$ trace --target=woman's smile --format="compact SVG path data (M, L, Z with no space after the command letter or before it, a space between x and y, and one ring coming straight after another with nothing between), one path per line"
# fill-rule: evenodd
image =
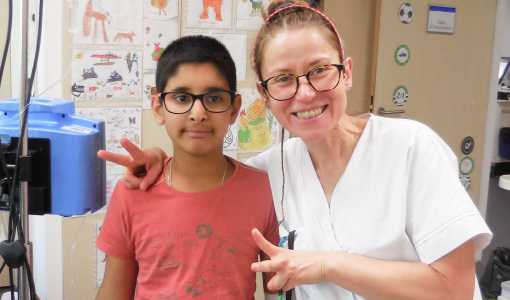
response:
M295 117L299 119L306 120L312 119L318 117L322 115L326 109L327 109L328 105L323 105L323 106L315 108L294 112L290 113Z

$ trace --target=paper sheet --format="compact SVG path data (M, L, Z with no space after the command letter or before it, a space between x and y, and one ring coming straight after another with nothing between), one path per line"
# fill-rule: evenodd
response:
M238 29L251 30L256 30L263 24L262 12L264 6L265 8L269 1L267 0L238 0L236 9L236 26Z
M153 73L144 73L143 78L143 103L142 107L145 109L150 109L151 107L151 88L156 86L155 79L155 74Z
M215 33L208 31L204 31L195 30L191 31L188 31L183 34L183 36L192 35L196 35L198 34L213 37L223 43L228 50L234 61L236 66L236 71L237 81L242 81L246 79L247 57L247 35L243 33L238 34L236 33Z
M114 100L118 101L127 100L141 100L141 81L140 74L141 52L137 51L110 49L112 50L74 49L72 56L72 84L71 89L74 100Z
M232 19L232 0L183 0L183 3L186 10L186 24L188 28L203 28L212 29L227 28L231 27Z
M142 112L142 108L131 108L126 107L122 108L76 108L76 114L94 119L103 120L105 121L105 126L106 150L117 153L128 154L120 144L120 139L125 137L135 144L139 146L141 145L141 134ZM107 201L109 201L112 191L116 183L124 174L124 167L108 162L107 163L106 167L107 171Z
M148 19L157 20L169 20L178 16L179 12L179 5L178 0L143 0L144 4L144 18Z
M142 17L143 5L141 1L137 0L74 0L72 7L72 21L73 44L101 44L140 45L142 42Z
M147 19L144 20L144 50L143 67L144 71L155 71L157 64L162 53L168 44L178 38L179 34L178 18L173 18L173 19L162 21Z
M263 99L260 96L257 90L252 88L240 89L240 91L242 98L242 105L239 117L237 121L238 125L238 151L243 152L260 152L279 142L279 133L281 128L274 117L266 106Z

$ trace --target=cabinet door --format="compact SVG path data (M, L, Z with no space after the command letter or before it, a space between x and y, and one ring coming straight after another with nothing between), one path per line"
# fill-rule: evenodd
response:
M479 195L480 167L482 163L488 94L492 55L496 1L464 0L434 1L434 5L442 5L456 8L454 34L427 33L427 23L430 1L406 0L412 6L412 19L406 24L401 21L400 12L406 14L410 11L406 7L401 10L404 0L377 0L376 5L372 74L370 87L373 95L371 108L374 113L384 116L415 119L432 127L450 146L460 160L468 156L474 161L474 169L469 175L471 183L469 192L474 201L478 203ZM471 154L466 155L461 150L462 140L471 135L475 145ZM409 60L403 64L407 54Z

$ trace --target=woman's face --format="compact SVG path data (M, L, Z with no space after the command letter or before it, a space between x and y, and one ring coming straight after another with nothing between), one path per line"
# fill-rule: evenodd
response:
M296 93L291 99L284 101L274 100L259 87L259 92L264 95L267 105L283 127L290 131L293 135L298 136L306 140L319 138L323 137L334 128L345 113L346 107L346 91L351 85L351 73L352 62L349 58L344 61L345 71L340 74L340 81L336 88L323 92L318 92L310 85L305 76L299 78L299 85ZM289 74L302 75L319 66L329 64L340 64L339 52L329 40L327 32L316 27L284 30L277 33L267 41L262 58L261 71L263 80L282 74Z

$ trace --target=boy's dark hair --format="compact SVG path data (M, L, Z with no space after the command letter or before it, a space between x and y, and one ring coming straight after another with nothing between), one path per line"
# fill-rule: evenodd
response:
M159 92L163 92L169 78L173 76L181 64L190 63L211 63L216 67L218 71L227 80L230 91L236 91L236 71L235 64L230 54L224 45L216 39L207 36L197 35L192 35L179 38L168 45L163 52L157 64L156 75L156 86Z

